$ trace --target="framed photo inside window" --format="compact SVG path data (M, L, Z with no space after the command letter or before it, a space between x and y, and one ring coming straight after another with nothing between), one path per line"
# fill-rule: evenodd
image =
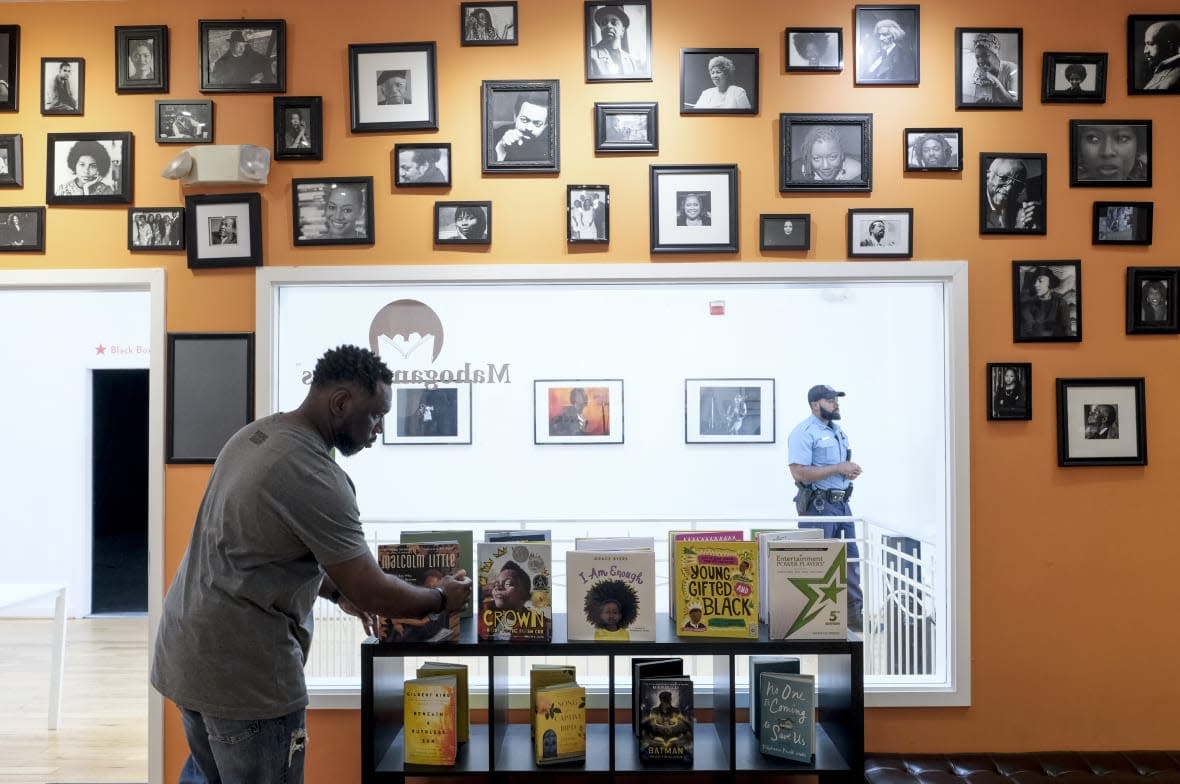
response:
M566 210L567 216L567 243L609 243L609 216L610 198L608 185L568 185Z
M710 253L738 251L738 197L736 165L652 165L650 169L650 233L652 253Z
M185 231L189 268L198 269L262 266L261 198L258 193L218 195L190 195L185 197Z
M490 245L492 236L492 202L488 201L462 202L458 201L441 201L435 203L434 218L435 243L440 244L457 244Z
M623 381L618 379L604 380L534 380L534 444L623 444Z
M400 187L443 187L451 185L451 176L452 160L450 143L400 143L395 145L394 152L396 163L395 186Z
M518 15L517 2L489 2L483 3L465 2L460 4L460 41L463 46L518 45Z
M905 165L903 170L910 172L961 171L963 163L963 128L906 128L903 133L903 141Z
M1095 202L1093 206L1092 244L1111 244L1150 245L1152 241L1153 221L1153 202Z
M47 133L47 159L46 204L95 204L132 202L133 168L133 135L129 132L104 132L100 133Z
M1128 267L1126 275L1126 334L1180 334L1180 318L1177 311L1180 306L1180 267Z
M798 27L800 28L785 28L786 70L801 72L840 72L843 68L843 28L830 28Z
M995 109L1022 109L1023 95L1021 77L1023 69L1022 54L1023 31L1019 28L955 28L956 50L956 108Z
M774 379L685 379L685 442L698 444L717 443L754 443L775 444L775 414Z
M755 48L737 49L699 49L681 49L680 66L680 97L682 114L757 114L759 107L759 50Z
M294 245L342 245L374 243L373 177L368 176L345 178L297 178L292 180L293 240Z
M254 333L169 333L167 365L167 410L166 463L212 463L231 436L254 419Z
M1058 378L1056 382L1057 402L1058 466L1086 466L1147 465L1145 381L1141 378Z
M184 209L177 207L130 208L127 215L128 229L128 250L179 250L185 248L184 229Z
M658 104L654 102L595 102L595 152L655 152L659 150L658 129Z
M169 89L169 69L168 28L164 26L135 27L115 26L116 93L166 93Z
M1132 95L1156 95L1180 92L1180 30L1180 14L1133 14L1128 16L1128 44L1127 48L1128 66L1128 92Z
M651 4L649 0L615 3L603 3L596 0L586 0L585 8L586 81L591 82L632 81L650 81L652 77L652 63Z
M1150 187L1152 183L1152 120L1076 120L1070 120L1070 186L1075 187Z
M403 385L395 385L391 410L386 416L381 443L389 445L448 444L472 444L472 384L440 384L428 388Z
M780 113L780 178L779 190L783 192L834 191L867 192L872 190L872 114L816 114Z
M23 136L19 134L0 134L0 187L23 187Z
M1083 53L1073 52L1045 52L1043 58L1042 103L1105 103L1108 55L1104 52Z
M323 122L322 98L318 96L301 96L297 97L274 97L273 105L274 159L279 160L323 160Z
M483 131L482 160L484 172L560 172L559 113L559 80L534 81L483 81L482 86L482 121Z
M849 209L848 214L847 242L849 258L913 258L913 208L894 209Z
M356 132L378 132L404 130L438 130L436 46L434 42L413 43L350 44L348 48L350 87L351 131Z
M157 100L155 104L156 118L156 142L190 144L211 143L214 139L214 127L213 104L212 100L194 100L190 101L170 100Z
M763 214L759 216L760 232L760 250L767 251L805 251L811 249L811 214Z
M17 110L19 90L20 39L20 27L16 25L0 25L0 112L12 112Z
M201 73L200 92L286 92L286 32L285 21L280 19L260 20L237 19L233 20L198 20L198 41Z
M988 394L988 420L1032 420L1032 367L1031 363L987 363Z
M856 44L856 62L855 83L859 85L920 84L920 7L916 5L858 5L854 8Z
M85 69L85 60L81 58L53 58L41 57L41 75L42 115L84 115Z
M1047 155L1040 153L1002 153L986 152L980 154L980 234L1045 234L1047 209Z
M0 207L0 252L45 251L45 206L18 206L16 207Z
M1074 260L1059 261L1014 261L1012 289L1013 297L1013 342L1080 342L1082 338L1082 326L1080 261Z

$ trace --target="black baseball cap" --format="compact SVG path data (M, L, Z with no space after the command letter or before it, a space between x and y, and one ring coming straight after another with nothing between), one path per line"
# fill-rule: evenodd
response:
M811 403L823 399L830 399L842 396L845 396L845 392L836 390L830 386L822 384L811 387L808 393L808 402Z

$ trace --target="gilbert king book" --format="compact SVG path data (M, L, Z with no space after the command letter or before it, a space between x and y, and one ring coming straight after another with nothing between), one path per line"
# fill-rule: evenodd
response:
M768 571L765 576L775 587L769 594L768 621L770 639L834 639L843 640L847 638L847 580L845 543L841 540L772 540L768 545Z
M566 552L567 617L567 640L619 641L655 641L655 551L613 551L571 550Z
M815 684L813 675L764 672L760 676L758 692L760 705L759 751L764 755L778 757L809 764L814 759L816 742L815 715Z
M456 759L458 744L456 717L456 680L453 675L407 679L404 684L403 705L405 762L409 764L445 766L454 765Z
M450 676L454 677L456 684L455 692L456 696L456 731L457 739L460 744L467 742L469 738L470 721L468 691L468 668L466 664L449 662L425 661L416 671L417 677L422 678L438 676Z
M467 572L469 576L474 574L473 561L474 549L473 544L474 540L473 533L469 530L456 530L437 529L433 530L423 530L401 531L400 536L401 543L457 541L459 545L459 566ZM472 618L472 608L470 600L458 613L460 618Z
M476 547L479 606L476 612L478 636L481 640L550 642L552 636L551 571L551 542L477 542Z
M737 541L677 541L674 546L671 573L676 611L676 634L682 636L757 639L759 634L758 597L757 544L747 540Z
M641 716L639 721L638 748L640 759L647 762L663 762L691 764L693 760L694 738L694 713L692 680L687 677L673 678L656 678L641 680L638 685L641 699Z
M460 569L460 550L458 542L396 543L378 544L376 561L383 570L416 585L431 587L442 581L443 577ZM457 641L460 633L460 621L458 612L439 612L420 618L399 618L379 616L379 637L380 642L434 642Z
M533 708L535 725L534 748L534 759L537 765L559 764L585 760L586 752L586 700L585 688L572 682L539 688L534 695Z

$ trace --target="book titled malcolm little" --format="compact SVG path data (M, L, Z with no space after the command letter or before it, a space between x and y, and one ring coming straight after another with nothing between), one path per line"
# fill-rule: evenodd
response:
M808 763L814 759L816 741L815 718L815 690L814 677L810 675L763 672L760 676L759 687L760 715L759 750L762 754Z
M653 551L604 551L572 550L566 552L567 594L567 640L592 640L616 642L655 640L655 560Z
M478 542L476 546L479 607L476 614L478 635L481 640L549 642L552 634L551 576L551 542Z
M672 577L676 607L676 633L681 636L757 638L759 633L758 600L757 542L744 541L676 541L673 548Z
M694 737L693 689L691 678L683 677L646 679L639 682L638 688L641 695L641 717L639 723L638 749L641 760L651 762L665 762L689 764L693 761Z
M458 542L394 543L379 544L377 548L377 562L386 573L395 575L413 584L421 586L433 586L441 582L442 578L460 568L460 551ZM457 641L460 631L459 613L440 612L417 618L379 617L379 641L384 642L430 642Z
M585 688L573 682L568 682L538 689L534 696L533 709L536 728L534 741L535 761L539 766L584 760L586 755L586 739Z
M407 679L404 685L404 750L406 763L420 765L455 765L458 743L456 723L456 680L454 675Z

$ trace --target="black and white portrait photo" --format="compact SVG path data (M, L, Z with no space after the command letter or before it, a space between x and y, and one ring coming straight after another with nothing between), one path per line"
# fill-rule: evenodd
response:
M518 44L517 21L517 2L493 2L489 3L460 3L461 46L496 45L514 45Z
M1159 94L1180 92L1180 15L1135 15L1128 16L1128 73L1130 94Z
M451 180L451 145L447 143L436 144L430 143L406 143L395 145L396 173L395 184L399 187L425 187L450 185Z
M980 232L996 234L1046 234L1046 155L1026 153L980 153Z
M199 20L199 40L202 70L200 88L202 92L286 92L285 20Z
M786 66L788 71L798 71L837 72L843 70L843 47L842 30L838 28L787 28L785 32L786 40Z
M0 111L15 111L17 106L18 86L20 27L16 25L0 25Z
M758 109L759 92L758 77L758 49L682 49L680 79L681 113L757 114Z
M116 26L115 34L116 93L156 93L168 91L168 30L167 26L135 27Z
M1166 279L1146 279L1140 282L1140 318L1144 323L1153 324L1167 323L1168 319L1171 298L1170 281Z
M434 223L435 241L440 244L491 244L491 211L492 205L490 201L474 202L436 202Z
M199 269L258 266L262 264L261 196L257 193L185 195L184 234L189 269Z
M272 114L275 160L323 160L323 143L322 96L274 96Z
M906 171L962 171L963 128L907 128L904 133Z
M1018 109L1023 106L1022 77L1022 31L1017 28L956 28L956 71L957 77L956 108Z
M646 2L610 3L585 2L586 81L651 80L651 3Z
M1095 202L1093 217L1093 244L1151 244L1154 206L1152 202Z
M1070 120L1070 147L1073 164L1070 186L1106 186L1151 187L1151 164L1152 124L1150 120Z
M184 217L182 208L133 208L128 210L128 250L165 249L184 249Z
M533 82L495 82L487 81L483 82L484 112L484 137L483 164L484 171L559 171L559 147L558 84L556 80Z
M1045 262L1013 261L1014 327L1014 342L1081 341L1080 261L1049 261Z
M780 190L785 191L866 191L871 190L871 115L852 114L828 115L782 114L780 118L781 136Z
M1114 403L1083 404L1085 424L1084 439L1115 439L1119 438L1118 406Z
M919 27L920 9L918 5L857 5L855 11L856 51L856 84L919 84Z
M44 229L45 207L10 207L0 208L0 252L44 251Z
M319 245L370 244L374 242L373 211L372 199L373 189L373 177L323 179L297 178L292 181L293 213L295 217L294 245Z
M1178 315L1177 288L1180 284L1180 267L1129 267L1127 271L1126 334L1175 334L1180 332L1180 319Z
M23 187L23 134L0 134L0 187Z
M605 242L609 240L609 185L569 185L567 187L568 243L588 242Z
M48 133L48 165L46 186L46 202L52 204L75 203L82 204L131 203L132 176L132 134L119 132L115 133Z
M987 368L989 382L988 397L988 420L1031 420L1032 410L1030 393L1032 368L1031 363L988 363Z
M1112 465L1147 465L1146 437L1145 378L1094 377L1090 378L1056 378L1058 453L1058 466Z
M1045 52L1043 56L1043 86L1042 101L1047 102L1104 103L1106 96L1106 79L1108 55L1104 52L1085 53Z
M219 215L206 218L206 239L209 245L233 246L238 244L238 232L237 217L232 215Z
M762 214L760 218L760 250L809 250L811 246L810 237L810 214Z
M431 41L415 43L348 44L351 126L352 132L373 132L395 130L435 130L438 126L436 43Z
M84 111L84 60L80 58L63 59L41 58L42 82L42 115L82 115Z
M909 208L890 210L864 209L855 208L848 211L848 253L850 257L912 258L913 230L913 210Z
M736 252L738 239L738 197L736 165L707 165L680 164L676 165L653 165L649 168L650 218L651 252L656 253L681 252L699 253L714 252Z

